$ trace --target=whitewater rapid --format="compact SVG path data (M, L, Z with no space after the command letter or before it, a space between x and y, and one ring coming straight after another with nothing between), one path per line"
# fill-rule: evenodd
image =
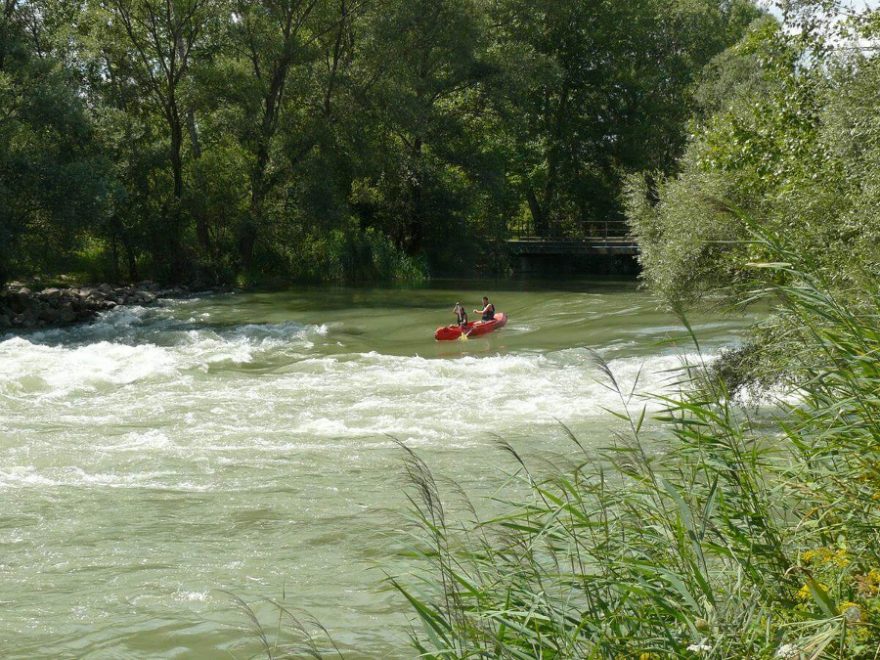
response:
M202 484L176 482L171 472L131 469L105 473L92 471L114 455L149 453L154 462L166 454L181 460L208 465L243 454L250 456L307 450L329 452L360 447L392 447L394 438L415 447L440 443L446 448L481 444L489 434L520 437L545 425L562 423L576 430L621 405L621 398L599 371L594 353L585 348L439 359L434 357L387 355L375 351L324 353L319 344L334 344L334 326L290 322L213 327L203 318L174 319L163 310L134 307L105 312L95 324L71 330L56 330L0 340L0 391L6 459L0 467L0 488L82 483L112 486L211 488L207 473ZM638 392L667 392L688 355L675 354L610 359L608 364L623 391L629 392L638 376Z

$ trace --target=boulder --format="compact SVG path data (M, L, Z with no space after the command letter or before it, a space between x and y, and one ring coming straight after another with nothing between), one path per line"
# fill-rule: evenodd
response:
M33 308L29 307L22 312L14 316L12 320L13 325L24 328L30 328L35 326L38 319L36 311Z
M65 323L71 323L77 320L77 314L74 308L72 303L65 303L60 309L58 313L58 321Z
M10 293L7 299L10 309L17 314L21 314L30 306L30 297L31 293L29 289L25 288L22 288L17 291Z
M42 306L39 312L39 320L49 324L57 323L59 321L61 314L60 310L56 307L50 306Z

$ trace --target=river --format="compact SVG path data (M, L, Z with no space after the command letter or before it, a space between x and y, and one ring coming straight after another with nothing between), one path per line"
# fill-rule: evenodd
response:
M623 382L645 391L664 391L684 356L695 354L679 323L632 283L584 282L560 286L441 283L418 289L312 288L286 292L216 295L113 310L89 326L0 338L0 648L5 658L248 657L259 648L227 591L252 604L271 630L276 622L263 596L309 612L325 624L347 657L414 657L407 643L409 613L384 576L406 575L410 560L403 455L394 438L415 449L437 473L456 480L480 502L503 482L512 465L495 444L500 436L530 457L571 453L561 421L587 446L605 445L618 422L604 409L617 406L617 396L605 387L590 351L597 350ZM495 334L467 341L434 342L433 329L451 321L455 300L475 308L484 289L511 322ZM737 341L750 318L692 319L707 356Z

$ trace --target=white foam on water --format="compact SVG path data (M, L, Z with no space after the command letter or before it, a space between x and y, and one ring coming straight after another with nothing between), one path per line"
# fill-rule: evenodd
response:
M241 365L251 363L261 355L278 353L301 357L302 351L312 348L316 338L328 336L329 325L303 325L291 322L272 324L250 324L225 328L209 328L156 315L156 311L141 307L121 307L100 315L95 323L70 329L55 329L31 333L25 336L9 336L0 342L0 396L17 397L33 394L60 400L74 393L131 384L155 378L179 378L188 371L206 371L218 365Z
M549 353L527 352L447 358L387 355L376 351L327 354L321 346L336 346L334 325L309 325L292 322L214 326L205 318L178 320L161 310L133 307L106 312L94 325L65 330L53 330L0 341L0 425L15 442L0 441L0 489L83 486L99 488L168 488L200 492L218 488L216 471L265 465L278 469L295 457L363 461L371 450L391 450L396 439L417 447L461 449L489 443L494 436L546 436L545 429L563 422L576 431L589 429L621 405L621 394L611 389L590 351L576 348ZM665 353L644 357L613 358L620 352L609 347L610 367L622 391L671 393L684 361L696 361L696 356Z
M166 350L153 345L133 346L105 341L71 348L33 343L23 338L14 338L0 343L0 394L18 395L29 393L45 394L52 398L61 398L80 390L94 390L102 385L121 386L159 376L173 376L177 373L175 357Z

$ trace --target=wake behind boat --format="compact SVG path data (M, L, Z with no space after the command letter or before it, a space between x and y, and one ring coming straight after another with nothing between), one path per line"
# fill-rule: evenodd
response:
M487 321L480 321L470 322L462 326L454 324L438 328L435 332L435 340L456 340L460 338L464 335L468 338L476 337L490 333L506 325L508 318L506 314L499 312L494 315L494 319Z

